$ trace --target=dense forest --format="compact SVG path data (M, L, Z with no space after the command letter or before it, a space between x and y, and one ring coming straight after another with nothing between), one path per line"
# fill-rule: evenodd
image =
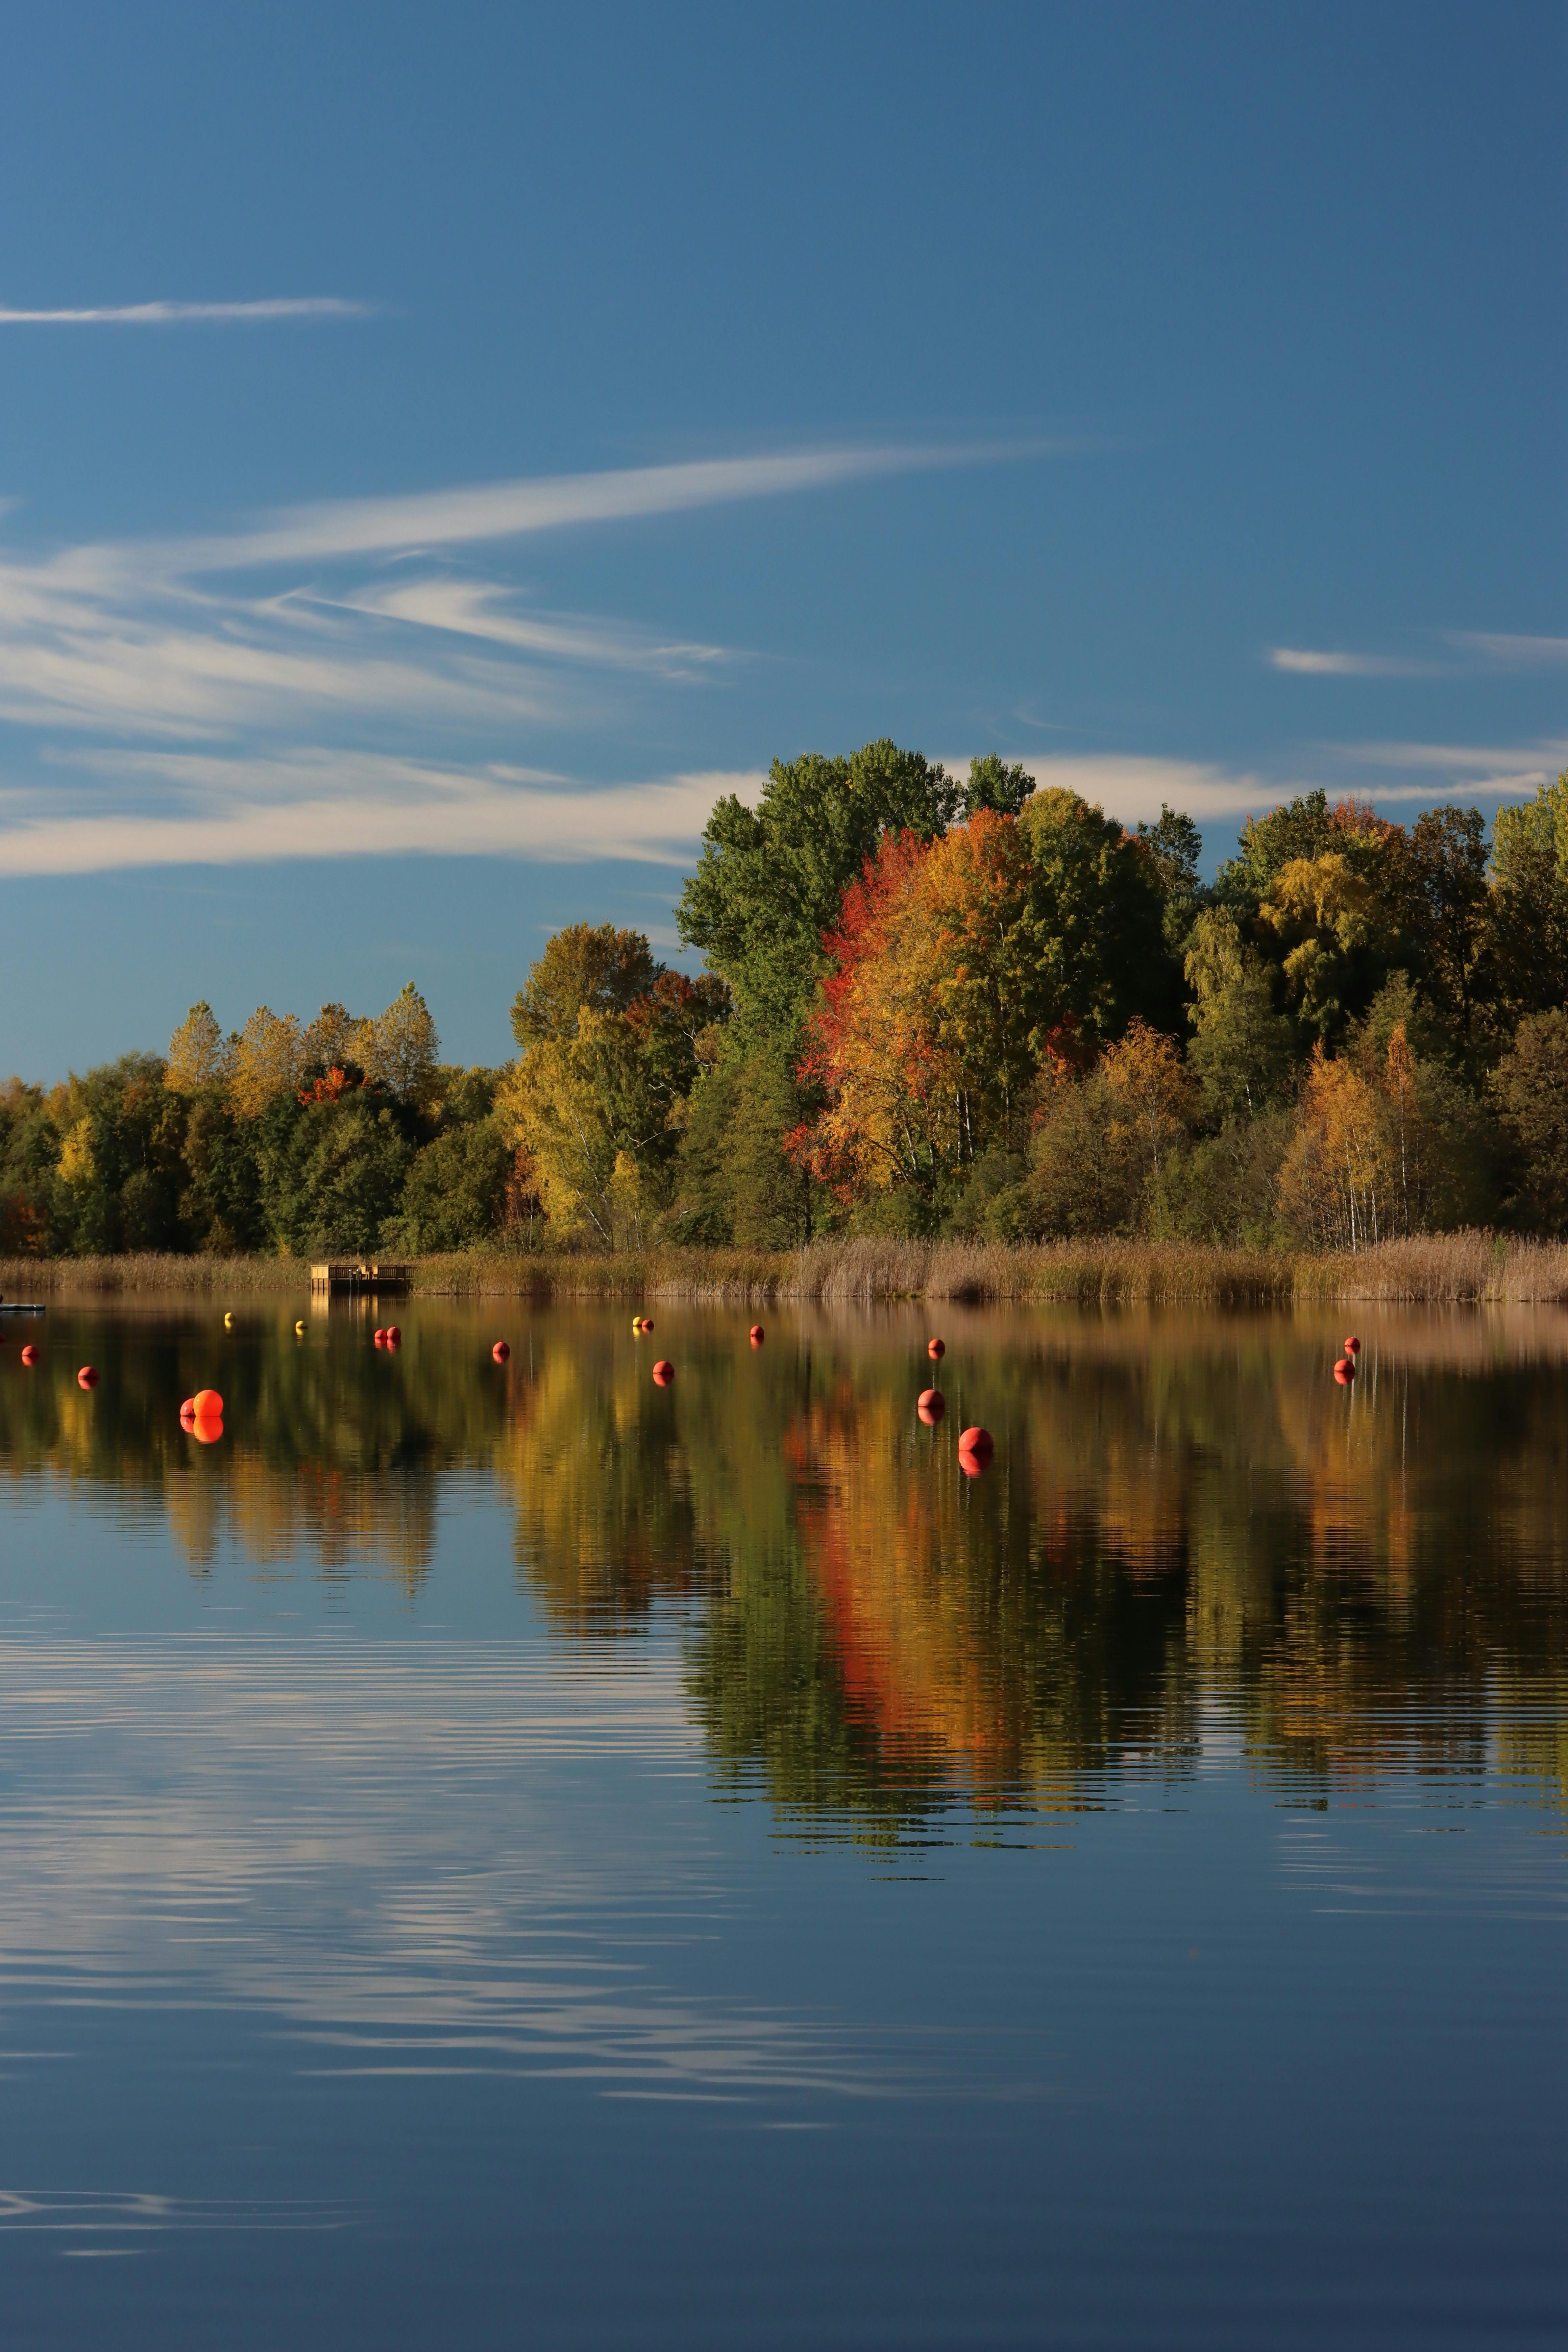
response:
M137 1054L47 1088L14 1078L0 1097L0 1254L619 1248L657 1241L782 1249L830 1231L1021 1238L1100 1234L1355 1249L1392 1236L1476 1224L1568 1233L1568 774L1496 817L1446 804L1401 825L1317 791L1246 824L1236 855L1203 883L1197 826L1175 811L1134 829L994 758L973 761L967 782L884 740L847 756L776 762L755 810L729 795L715 805L677 912L680 937L704 961L696 979L661 964L640 932L576 924L550 939L512 1005L516 1058L494 1070L442 1064L434 1020L413 985L374 1017L329 1004L310 1023L262 1007L229 1035L202 1002L159 1055Z

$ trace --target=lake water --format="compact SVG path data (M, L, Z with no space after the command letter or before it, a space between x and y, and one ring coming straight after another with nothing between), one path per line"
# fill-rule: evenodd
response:
M375 1351L363 1311L260 1305L59 1306L0 1346L0 2284L6 2346L1548 2346L1568 2341L1568 1313L1358 1310L1362 1377L1333 1384L1344 1311L1265 1315L773 1310L757 1350L744 1312L660 1306L651 1342L620 1311L405 1301L400 1352ZM183 1435L179 1401L205 1383L228 1401L221 1443ZM946 1336L944 1423L916 1419L931 1329ZM996 1436L989 1472L964 1475L955 1437L973 1420Z

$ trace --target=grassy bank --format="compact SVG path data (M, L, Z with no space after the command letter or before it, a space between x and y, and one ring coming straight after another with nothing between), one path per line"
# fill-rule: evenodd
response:
M1093 1303L1261 1304L1337 1299L1417 1303L1568 1302L1568 1245L1467 1233L1387 1243L1361 1254L1322 1256L1110 1240L1024 1245L864 1239L826 1241L795 1254L669 1248L611 1256L468 1252L415 1261L412 1286L425 1295L637 1301L661 1297L737 1304L787 1298L849 1303L900 1299ZM110 1258L0 1261L0 1294L11 1299L69 1293L188 1292L204 1295L299 1294L308 1289L309 1269L303 1261L268 1257L205 1258L147 1254Z

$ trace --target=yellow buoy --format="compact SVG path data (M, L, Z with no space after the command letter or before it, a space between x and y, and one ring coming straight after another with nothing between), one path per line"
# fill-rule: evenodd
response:
M233 1322L233 1317L232 1312L226 1312L224 1318L224 1324L226 1328L232 1328Z
M298 1320L295 1325L294 1328L297 1336L305 1336L306 1326L303 1320Z
M634 1336L640 1336L643 1329L643 1319L639 1314L632 1318L632 1329Z

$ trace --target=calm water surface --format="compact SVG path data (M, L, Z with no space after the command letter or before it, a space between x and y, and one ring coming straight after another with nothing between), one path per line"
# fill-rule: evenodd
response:
M775 1311L756 1351L743 1314L664 1307L651 1344L618 1312L408 1302L399 1355L375 1352L360 1313L266 1307L57 1307L0 1347L0 2288L8 2346L1545 2346L1568 2339L1568 1314L1361 1311L1363 1378L1334 1387L1339 1318L944 1312L946 1423L920 1425L926 1315ZM224 1441L203 1449L179 1431L178 1402L204 1383L227 1398ZM962 1475L955 1433L978 1419L997 1437L988 1475Z

